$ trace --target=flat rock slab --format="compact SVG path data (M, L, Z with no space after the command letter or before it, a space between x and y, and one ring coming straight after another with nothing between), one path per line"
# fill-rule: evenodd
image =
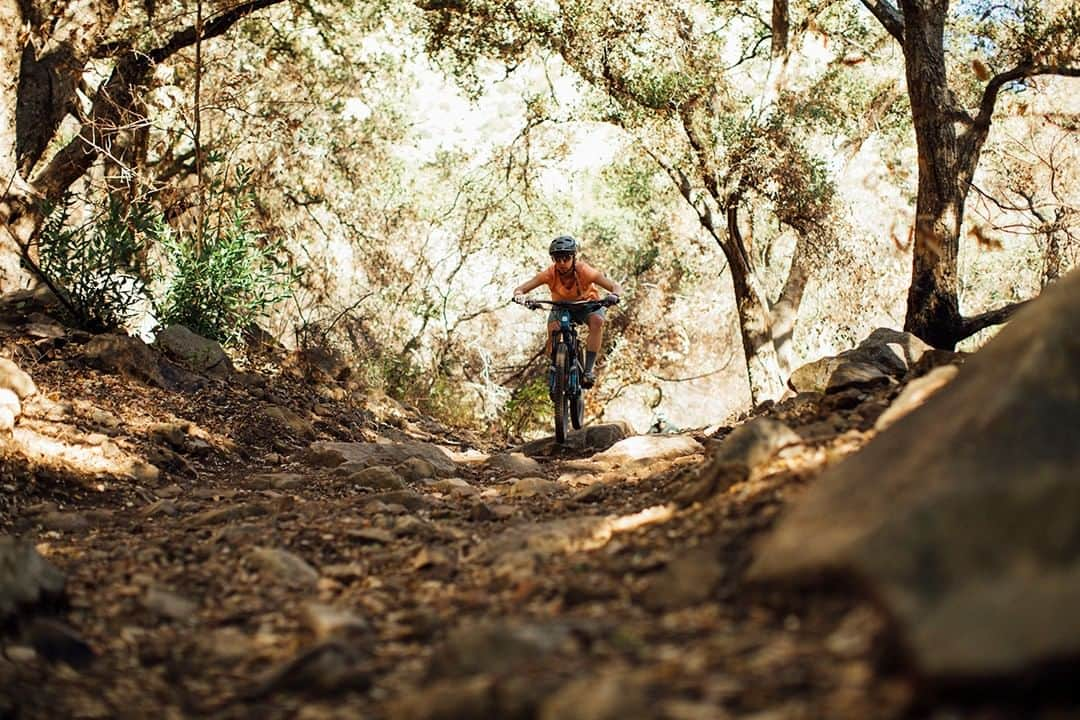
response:
M1001 677L1034 669L1042 663L1080 658L1080 535L1077 518L1080 513L1080 344L1080 272L1074 271L1021 311L985 348L971 356L952 382L878 436L861 451L820 476L760 547L749 577L760 580L795 579L817 580L833 572L855 577L880 599L895 621L901 643L923 676L949 680Z
M440 476L449 477L456 474L457 467L444 450L435 445L421 442L341 442L319 441L311 444L302 459L309 464L324 467L336 467L345 463L356 463L358 467L374 466L379 465L394 466L413 458L418 458L428 461Z
M641 435L627 438L619 441L606 450L592 456L592 461L613 465L623 465L633 463L641 463L645 464L660 460L675 458L704 452L703 446L691 437L680 435Z

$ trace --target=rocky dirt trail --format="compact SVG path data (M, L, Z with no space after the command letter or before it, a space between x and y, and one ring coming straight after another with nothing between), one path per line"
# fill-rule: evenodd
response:
M462 438L387 400L349 398L338 368L312 360L275 375L191 373L119 340L75 334L45 316L25 313L4 330L6 352L36 383L6 444L0 499L0 533L30 544L67 579L63 592L19 607L8 619L0 665L0 718L539 718L544 720L662 718L670 720L941 717L1031 717L968 697L957 701L932 695L904 668L881 612L851 588L821 583L796 589L748 582L755 543L822 470L863 446L901 386L881 383L800 395L737 425L683 434L630 437L618 424L587 428L562 449L545 440L520 448L491 448L476 438Z

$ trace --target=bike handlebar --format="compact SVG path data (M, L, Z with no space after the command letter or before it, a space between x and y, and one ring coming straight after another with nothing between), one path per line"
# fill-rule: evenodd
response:
M611 301L606 298L595 300L571 301L556 301L526 298L520 301L516 297L512 301L532 309L537 309L542 306L561 309L571 309L609 307L617 304L618 300Z

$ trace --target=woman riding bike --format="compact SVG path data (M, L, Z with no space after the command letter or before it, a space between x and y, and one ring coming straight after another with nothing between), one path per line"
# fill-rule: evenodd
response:
M608 278L604 273L577 259L579 245L576 239L566 234L555 238L550 244L548 251L554 263L514 290L514 301L525 304L527 292L547 284L553 301L568 301L601 300L596 284L608 291L605 302L610 305L617 304L624 291L619 283ZM595 364L601 345L605 320L605 308L601 307L592 311L584 310L575 311L572 317L573 322L586 324L589 329L586 345L585 365L582 386L586 388L592 387L595 382ZM546 350L546 356L551 356L551 334L559 329L558 315L554 310L549 314Z

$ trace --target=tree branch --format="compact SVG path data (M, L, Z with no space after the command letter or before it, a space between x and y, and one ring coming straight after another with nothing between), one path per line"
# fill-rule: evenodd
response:
M1018 310L1032 301L1029 299L1018 302L968 318L962 318L956 341L965 339L986 328L1006 322Z
M903 16L899 9L885 0L861 0L863 5L870 11L890 35L903 45L904 39L905 26Z
M93 165L103 144L117 132L123 110L131 105L137 88L142 87L153 66L195 43L197 38L196 27L189 27L176 33L163 45L146 52L129 49L119 57L111 75L100 85L93 102L89 121L83 125L81 132L55 155L33 182L35 189L48 200L55 200ZM249 0L218 14L204 24L203 40L222 35L240 20L254 12L281 2L283 0ZM120 52L120 46L109 44L97 49L100 54L106 47Z
M1055 75L1075 77L1080 77L1080 67L1041 65L1036 65L1025 62L995 76L989 81L985 89L980 103L979 112L975 120L976 125L988 126L996 104L997 98L1002 88L1009 83L1024 78L1042 75Z

